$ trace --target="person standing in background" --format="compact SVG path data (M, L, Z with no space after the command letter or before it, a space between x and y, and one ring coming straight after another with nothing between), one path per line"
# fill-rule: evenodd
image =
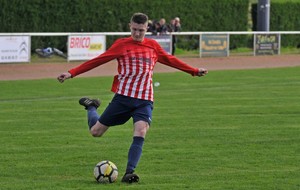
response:
M180 32L181 30L180 18L179 17L175 17L171 22L172 33L173 32ZM174 55L175 54L177 39L176 35L172 35L172 55Z
M161 18L159 22L160 26L159 31L160 35L163 35L167 33L167 29L166 20L163 18Z

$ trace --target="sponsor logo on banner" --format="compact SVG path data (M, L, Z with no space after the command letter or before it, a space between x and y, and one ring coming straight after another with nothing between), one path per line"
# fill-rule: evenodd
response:
M28 36L1 36L0 39L0 63L22 62L29 62L30 60L30 37Z
M255 33L254 38L255 55L276 55L280 54L280 35L278 34L256 34Z
M200 36L200 42L201 40L200 47L200 56L204 57L215 56L229 56L229 36L225 34L204 34Z
M90 36L86 35L78 36L74 36L70 35L68 39L68 59L71 60L88 60L93 58L105 52L106 46L105 48L106 40L106 36L102 35L96 35Z

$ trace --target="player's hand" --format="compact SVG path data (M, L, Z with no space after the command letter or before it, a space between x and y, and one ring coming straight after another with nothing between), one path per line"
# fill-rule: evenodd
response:
M208 70L203 68L199 68L198 76L201 77L202 76L206 76L204 75L208 74Z
M58 76L57 79L60 83L62 83L67 79L71 78L73 76L71 74L67 72L68 73L63 73Z

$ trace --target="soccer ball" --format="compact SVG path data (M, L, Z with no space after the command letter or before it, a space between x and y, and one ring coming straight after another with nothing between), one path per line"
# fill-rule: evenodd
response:
M94 169L94 176L97 182L102 183L112 183L116 181L118 176L118 170L115 164L112 162L108 160L104 160L106 161L102 161L97 164Z

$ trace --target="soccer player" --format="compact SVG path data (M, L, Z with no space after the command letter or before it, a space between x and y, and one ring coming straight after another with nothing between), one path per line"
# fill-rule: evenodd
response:
M76 67L71 69L67 72L60 74L57 78L61 83L68 79L90 70L114 59L118 60L118 75L115 76L111 89L115 94L111 102L104 111L101 116L97 114L97 109L100 105L100 101L96 99L92 99L84 97L79 100L79 104L86 108L88 115L88 123L91 135L95 137L100 137L112 126L123 124L133 117L134 127L133 140L128 152L128 160L125 174L122 179L122 182L131 183L139 181L139 177L134 171L140 159L145 137L152 120L153 98L153 89L152 78L154 66L158 62L199 77L206 75L208 71L202 68L194 68L185 63L173 56L166 53L158 43L154 40L145 38L145 34L147 30L148 22L148 16L142 13L135 13L132 17L129 25L131 32L131 37L117 39L108 50L102 54Z

